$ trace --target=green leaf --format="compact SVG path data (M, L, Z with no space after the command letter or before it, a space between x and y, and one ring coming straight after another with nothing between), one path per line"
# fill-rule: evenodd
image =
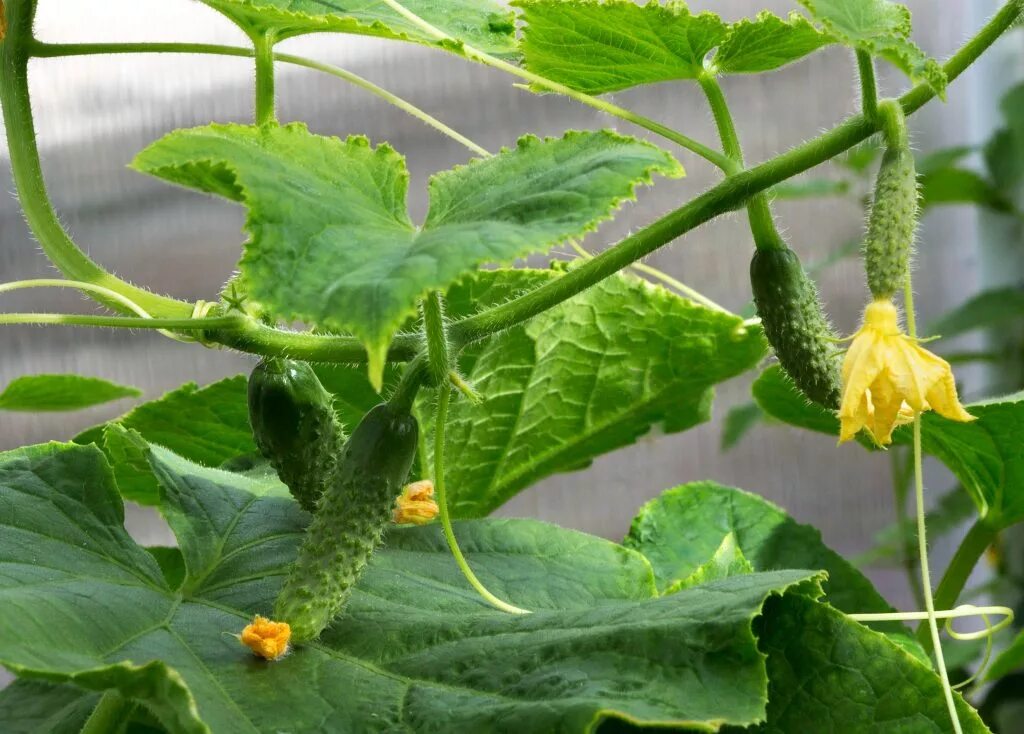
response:
M70 685L56 685L39 681L19 680L0 691L0 723L5 734L80 734L83 726L99 699L99 695Z
M483 51L505 56L515 53L514 16L499 3L491 0L400 0L405 8L453 38L455 42L441 42L410 20L378 0L347 0L343 3L326 2L322 0L200 0L207 5L224 14L251 35L273 31L278 40L309 33L330 32L360 34L440 46L461 53L461 43L467 43Z
M766 345L761 330L733 315L696 305L662 288L633 277L616 275L521 326L492 337L478 352L466 376L485 399L480 406L459 400L451 406L446 453L452 458L447 475L453 513L462 517L484 516L522 490L549 474L586 468L596 456L630 444L657 426L666 433L680 432L709 419L714 385L753 367L765 354ZM478 273L480 280L503 279L508 271ZM512 271L515 285L522 284L521 271ZM543 272L536 277L544 279L558 276Z
M46 374L19 377L9 383L0 395L0 410L27 412L74 411L129 397L140 397L142 393L138 388L123 386L103 379L70 374L63 375Z
M975 152L975 146L956 146L938 149L917 158L915 165L919 175L926 175L950 168L955 168L962 160Z
M911 39L912 22L910 12L906 6L887 0L798 0L821 26L823 31L845 45L886 59L898 67L915 83L927 83L942 97L948 80L940 64L926 55Z
M928 326L929 333L948 338L976 330L998 327L1017 322L1024 313L1024 290L1012 287L1006 287L985 291L942 315Z
M379 388L388 344L428 290L444 288L483 263L507 263L591 231L655 173L679 177L684 171L669 154L650 144L610 132L571 132L559 139L521 138L517 147L434 176L429 185L431 206L423 227L414 227L405 209L408 177L403 158L386 144L374 149L363 136L343 140L312 135L302 124L281 127L212 126L174 132L144 150L132 164L137 170L246 204L249 211L247 228L251 236L240 265L253 298L282 319L298 319L335 331L351 331L367 345L371 381Z
M767 653L770 683L767 725L752 728L747 734L790 734L808 731L807 722L814 722L815 731L860 734L892 733L943 734L952 729L941 685L929 664L894 646L888 638L853 621L831 607L794 595L768 601L760 638L760 648ZM990 731L959 693L954 693L958 715L965 734L984 734Z
M674 582L663 592L667 594L675 593L683 589L690 588L734 576L754 573L754 568L745 557L739 547L734 533L729 532L711 558L699 567L687 577Z
M827 601L839 610L849 613L885 613L894 611L863 574L841 556L825 546L818 529L797 523L780 508L756 495L712 482L697 482L670 489L643 506L633 521L623 544L644 554L653 565L659 589L666 590L697 573L719 551L724 537L732 535L739 551L753 569L759 572L798 567L825 570L829 579L824 585ZM882 623L879 627L909 649L917 647L909 630L902 623Z
M525 26L522 44L525 65L531 72L586 93L598 94L650 83L696 78L705 71L707 58L713 50L719 49L709 66L723 73L751 73L775 69L802 58L832 41L800 16L792 15L786 21L767 12L730 26L710 11L693 15L682 1L663 5L655 0L641 6L627 0L596 2L591 0L517 0L511 4L520 8Z
M836 414L807 399L799 390L779 365L773 365L762 372L752 385L752 393L757 404L765 414L781 422L809 430L839 436L839 420Z
M1001 100L1001 108L1006 126L997 131L984 147L984 158L991 176L997 187L1004 191L1008 190L1017 185L1024 176L1024 82L1012 88Z
M520 617L493 610L466 586L437 527L395 529L359 584L346 612L318 643L297 649L276 664L257 663L232 637L256 612L267 612L294 555L307 517L291 499L248 491L245 478L192 465L158 448L150 455L165 491L165 512L181 547L188 574L180 590L170 590L152 556L133 542L122 527L122 507L102 454L94 447L50 445L11 452L0 457L0 503L13 510L0 515L0 556L6 568L0 579L0 662L22 678L72 683L88 691L115 688L144 705L172 733L301 731L324 728L334 731L593 731L606 719L713 731L723 724L747 725L763 719L768 680L751 626L768 597L779 593L816 594L817 576L802 570L740 576L656 598L650 566L641 555L601 539L526 520L475 521L455 525L471 564L490 589L535 612ZM46 558L46 566L26 564L25 556Z
M248 419L247 396L247 378L241 375L217 382L200 389L193 383L188 383L156 400L139 406L116 420L89 430L74 439L79 443L99 443L111 460L119 487L124 497L141 504L152 505L159 501L159 492L144 452L146 443L163 446L192 461L209 466L218 466L231 459L256 452Z
M755 402L735 406L728 411L725 417L720 449L727 451L735 447L750 430L764 419L764 413Z
M744 19L730 26L728 36L718 49L712 63L715 70L724 74L757 73L775 70L805 57L827 45L833 44L834 40L814 27L808 20L798 13L791 13L786 20L767 12L762 12L754 19Z
M920 176L921 192L921 205L923 209L940 205L963 204L971 204L981 206L1000 213L1012 213L1016 211L1014 205L998 188L975 172L960 168L950 167L936 170Z

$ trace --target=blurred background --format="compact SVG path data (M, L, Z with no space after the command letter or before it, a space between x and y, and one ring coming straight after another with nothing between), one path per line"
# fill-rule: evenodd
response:
M70 232L96 260L132 281L187 300L214 299L241 254L243 209L173 187L129 171L125 166L141 148L175 127L251 119L252 69L247 59L169 55L34 60L31 82L45 172L56 207ZM502 508L503 515L537 517L616 539L623 537L638 506L668 487L707 478L759 493L821 529L828 545L849 556L866 551L876 533L894 520L889 461L884 454L867 455L856 445L836 449L833 439L779 426L758 425L728 452L722 449L723 418L731 407L748 403L750 374L721 387L712 422L678 436L647 436L634 446L602 458L586 471L549 478ZM427 48L350 36L325 35L290 40L279 48L343 66L412 101L489 149L512 144L523 132L558 135L568 128L611 128L641 136L643 132L557 96L535 96L512 87L512 78ZM251 369L253 358L172 342L155 334L6 326L0 333L0 386L18 376L43 372L78 372L141 387L149 400L189 380L202 384ZM724 80L749 161L756 162L785 150L858 111L855 68L850 52L834 47L774 74ZM413 218L425 214L428 175L467 160L467 150L360 89L312 71L283 66L279 70L279 117L306 121L316 133L387 140L409 158ZM1021 282L1020 221L963 205L931 209L924 221L917 269L918 303L924 324L986 287ZM246 44L246 39L226 20L193 0L39 0L39 37L54 42L157 40ZM950 88L948 103L932 103L911 119L915 147L923 153L953 145L982 143L1000 123L999 97L1022 76L1024 33L1010 36ZM737 312L751 299L747 273L752 244L744 217L733 215L713 222L658 253L648 261ZM782 227L805 262L821 261L861 235L863 211L855 190L845 195L781 200L776 210ZM598 250L714 184L718 174L701 160L677 150L690 176L641 190L638 201L585 243ZM992 0L911 0L917 42L929 53L944 59L978 28L998 3ZM717 138L698 86L680 82L615 95L615 100L706 142ZM50 415L0 413L0 449L69 436L132 406L126 401L81 413ZM5 282L53 273L27 231L13 195L0 197L0 268ZM861 266L849 258L821 271L819 284L835 324L846 334L856 327L866 296ZM3 296L5 311L93 310L74 294L38 291ZM765 9L787 14L797 3L780 0L692 0L692 10L713 10L731 21ZM993 384L1000 371L970 365L958 370L967 399L1020 386ZM897 608L913 604L903 571L876 567L868 573ZM131 530L148 542L167 542L166 532L154 518L136 511ZM883 92L894 96L906 86L903 76L883 70ZM929 466L929 488L945 491L952 483L938 466ZM945 564L955 537L938 542L934 565ZM842 173L826 166L814 177L837 177ZM975 349L984 337L972 335L961 346ZM0 167L6 167L5 145L0 145ZM978 155L964 165L981 167Z

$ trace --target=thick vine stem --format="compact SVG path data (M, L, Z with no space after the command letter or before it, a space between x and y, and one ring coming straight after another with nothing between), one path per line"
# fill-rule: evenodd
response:
M136 287L110 274L91 259L72 241L58 219L47 194L37 145L28 84L28 68L35 8L35 0L8 0L5 5L7 33L0 43L0 102L2 106L12 171L18 195L25 217L47 256L65 276L73 280L94 284L122 294L155 317L184 318L192 312L192 305ZM116 311L127 312L125 305L105 299L102 304Z
M276 42L275 34L270 31L252 35L254 47L255 63L255 121L257 125L266 125L276 122L276 104L274 54L274 46Z
M867 119L875 119L878 109L878 94L874 60L869 52L859 49L856 52L861 87L862 113Z
M449 374L451 370L451 352L446 331L443 300L441 294L437 291L432 291L424 297L422 304L422 311L430 378L433 386L438 386L449 381Z

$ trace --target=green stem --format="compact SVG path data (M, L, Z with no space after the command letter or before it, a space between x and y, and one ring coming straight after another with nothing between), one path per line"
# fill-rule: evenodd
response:
M745 165L743 153L732 115L723 91L716 78L709 73L703 73L697 78L710 106L725 152L735 164L735 172L742 171ZM767 194L763 192L752 196L747 204L748 219L755 245L760 250L770 250L785 249L786 245L776 227L771 211Z
M949 680L939 633L938 622L936 616L936 607L932 592L927 544L924 499L921 438L921 419L919 414L913 422L914 480L921 581L926 610L928 615L926 623L930 635L932 646L950 718L955 734L962 734L962 728L959 719L954 695Z
M878 109L878 96L874 60L869 52L858 49L856 53L861 87L862 113L867 119L875 119Z
M122 294L154 316L167 317L186 317L192 312L192 305L136 287L110 274L87 256L70 238L59 221L47 195L38 149L29 93L28 70L29 49L32 43L32 26L35 4L22 1L6 3L7 34L0 46L0 104L3 110L12 173L24 216L47 256L68 279L94 284ZM107 307L124 312L124 305L108 300L102 301Z
M203 331L213 329L221 333L225 330L232 330L241 326L243 322L239 317L229 316L198 319L192 318L153 318L66 314L30 313L0 313L0 325L54 325L111 328L146 329L182 331Z
M912 591L917 607L924 606L924 599L916 567L916 563L912 555L912 538L909 532L909 519L906 506L909 480L912 474L912 454L910 458L911 472L907 471L904 463L905 451L894 449L890 453L891 472L893 487L893 495L900 550L901 563L907 576L908 584Z
M887 99L879 103L877 111L877 116L888 147L898 149L905 149L909 147L909 138L904 111L897 100Z
M276 42L275 34L270 31L263 33L252 34L252 40L254 45L255 63L255 121L257 125L276 123L275 73L273 48Z
M422 386L424 380L428 375L429 367L426 353L421 352L406 366L400 381L388 402L399 411L406 412L411 411L419 390ZM447 385L447 380L442 383Z
M936 608L943 609L952 608L958 601L971 575L984 553L995 541L998 532L990 523L983 519L979 519L973 524L955 552L935 591L934 597ZM927 650L932 646L927 625L923 623L917 629L917 638Z
M133 703L122 695L119 691L111 689L106 691L101 697L97 705L81 729L81 734L111 734L121 731L125 720L134 707Z
M254 49L215 44L173 43L100 43L66 44L45 44L37 42L32 46L31 56L42 58L58 58L100 54L131 54L172 53L218 55L235 57L252 58L255 54ZM314 70L342 79L368 92L419 120L446 136L458 142L476 154L486 157L490 155L489 151L404 99L343 68L304 57L285 53L275 53L273 57L276 61Z
M433 477L443 532L455 561L466 579L482 598L497 609L512 614L528 614L528 611L512 605L495 596L480 581L470 567L458 544L453 528L447 501L444 477L444 457L446 425L448 408L450 402L451 388L447 381L439 383L434 444Z
M878 131L878 125L857 114L819 137L764 163L731 176L713 188L562 276L516 299L451 325L449 335L463 344L522 322L572 297L612 274L630 265L696 227L745 203L752 196L828 160L853 147ZM1011 0L966 44L945 64L944 69L952 82L1011 26L1024 8L1024 0ZM922 83L899 99L905 113L911 114L933 98L936 93L928 86Z
M430 379L435 387L448 382L451 369L451 358L444 320L444 308L441 294L437 291L430 291L422 302L422 311L427 349Z

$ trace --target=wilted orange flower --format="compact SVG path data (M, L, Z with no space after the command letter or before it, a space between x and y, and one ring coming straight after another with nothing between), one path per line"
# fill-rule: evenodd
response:
M842 370L843 392L839 415L841 422L840 442L850 440L863 428L868 430L878 444L883 446L891 443L893 430L898 425L911 421L921 412L932 410L949 419L964 422L974 420L959 401L951 368L947 362L923 348L918 341L903 333L899 325L898 311L890 299L877 299L867 306L861 328L855 334L844 361Z
M240 641L257 655L271 661L279 659L287 653L291 636L291 627L286 623L276 622L261 616L257 615L251 624L246 626L239 637Z
M396 502L393 514L393 519L396 524L415 524L420 525L428 523L439 514L439 506L434 500L434 486L432 480L421 480L410 484L405 487Z

